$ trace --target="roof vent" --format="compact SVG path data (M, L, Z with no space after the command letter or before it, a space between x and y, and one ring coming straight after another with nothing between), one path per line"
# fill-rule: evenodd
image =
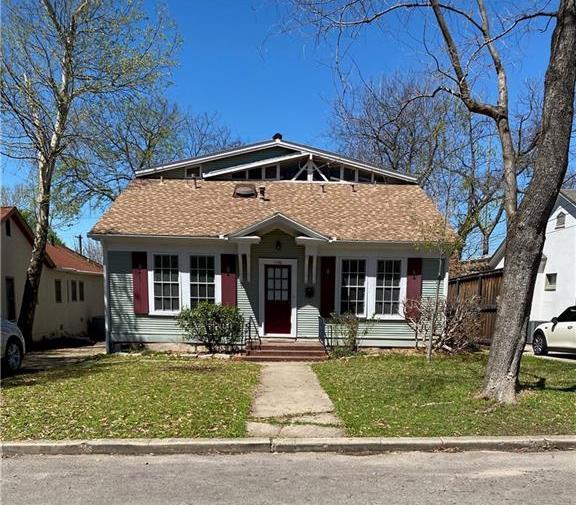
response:
M283 137L281 133L275 133L272 138L273 140L278 141L282 140Z
M238 198L256 198L257 194L256 188L254 184L237 184L234 189L233 197Z

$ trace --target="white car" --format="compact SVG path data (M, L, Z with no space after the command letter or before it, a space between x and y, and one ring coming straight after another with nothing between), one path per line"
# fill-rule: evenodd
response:
M543 323L536 328L533 335L532 347L535 355L544 355L551 351L576 353L576 305L568 308L559 316L553 318L551 322Z
M25 342L22 333L16 324L5 319L1 319L1 346L2 372L13 372L20 368L25 352Z

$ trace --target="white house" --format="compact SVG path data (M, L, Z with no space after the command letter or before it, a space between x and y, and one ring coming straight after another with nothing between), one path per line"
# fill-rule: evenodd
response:
M47 244L45 264L42 274L32 336L33 341L68 336L79 336L87 333L90 319L104 316L103 269L101 265L63 246ZM19 314L25 280L25 275L32 251L33 234L16 207L1 207L1 315L3 319L16 320Z
M530 317L529 336L533 328L542 322L549 321L560 314L569 306L576 305L576 190L570 189L562 189L548 221L542 258L535 285L533 300ZM504 243L502 243L493 256L490 262L490 268L503 268L505 260L504 255Z

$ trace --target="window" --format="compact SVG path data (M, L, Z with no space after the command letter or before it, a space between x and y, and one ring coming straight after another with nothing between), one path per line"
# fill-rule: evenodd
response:
M9 217L6 221L5 228L6 232L6 236L9 237L11 236L11 220Z
M340 314L348 312L358 315L364 315L365 295L366 267L366 260L362 259L343 259L341 265L340 307Z
M240 171L236 172L233 172L232 175L232 179L246 179L247 177L247 172L245 171Z
M190 306L195 307L200 301L207 301L211 303L215 303L215 264L213 256L190 256Z
M279 166L275 165L271 166L269 166L264 168L264 179L275 180L273 179L278 179Z
M372 173L367 171L362 170L358 170L358 182L369 183L373 182L372 181Z
M201 175L201 167L199 166L192 166L194 167L190 167L186 168L185 174L186 178L195 178L193 177L199 178Z
M15 283L14 278L10 277L5 277L6 299L6 319L12 321L16 321L16 306L15 287Z
M79 281L79 301L83 302L84 300L84 283L83 281Z
M77 283L74 279L72 282L71 280L71 300L72 302L76 302L77 300Z
M56 303L62 303L62 281L57 279L56 281L55 279L55 299Z
M261 168L255 168L248 170L248 179L257 180L261 179L262 175L262 171Z
M179 267L177 255L154 255L153 285L154 301L154 310L164 312L173 312L178 311L180 307L179 288Z
M401 260L379 260L377 264L376 291L376 299L375 312L379 315L394 315L399 313L400 288L401 272Z
M558 322L576 322L576 306L572 306L574 307L570 307L563 312L559 317L558 315Z
M548 291L554 291L556 290L557 278L557 274L555 273L549 273L551 274L546 274L545 283L545 290Z
M350 182L355 182L356 180L356 169L344 168L343 171L343 180Z
M566 215L564 212L560 212L556 217L556 229L563 228L565 228L565 221Z

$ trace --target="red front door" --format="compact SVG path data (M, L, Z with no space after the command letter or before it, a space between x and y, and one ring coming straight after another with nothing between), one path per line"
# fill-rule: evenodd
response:
M265 265L265 333L272 334L291 334L291 266L283 265Z

